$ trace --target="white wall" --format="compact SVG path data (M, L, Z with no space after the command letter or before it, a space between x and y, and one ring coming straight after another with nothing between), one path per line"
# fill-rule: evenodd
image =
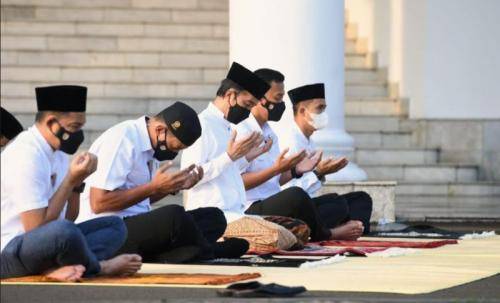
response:
M500 118L500 0L484 0L480 1L468 0L431 1L427 7L427 23L426 40L428 47L425 60L425 86L426 96L423 108L425 117L450 117L463 118L467 117L488 118Z
M346 4L350 21L358 24L360 36L368 35L368 50L378 52L379 66L388 67L389 81L399 83L401 96L410 98L410 117L415 118L442 118L449 119L472 118L500 118L500 54L500 0L348 0Z

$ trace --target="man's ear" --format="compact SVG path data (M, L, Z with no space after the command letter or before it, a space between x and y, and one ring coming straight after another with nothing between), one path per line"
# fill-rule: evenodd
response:
M306 107L302 104L299 105L298 113L302 115L305 115L306 109Z
M56 123L57 119L57 117L53 114L47 114L45 117L43 124L45 124L54 134L61 126ZM58 125L59 127L56 126L56 127L53 125Z
M233 89L228 89L230 90L226 91L224 98L229 104L231 107L236 105L237 101L236 98L237 92Z

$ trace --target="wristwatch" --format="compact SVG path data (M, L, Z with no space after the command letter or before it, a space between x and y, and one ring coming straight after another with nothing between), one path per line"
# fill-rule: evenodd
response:
M313 170L314 175L315 174L319 181L324 182L326 181L326 179L324 175L318 174L320 173L316 170Z
M76 193L83 193L83 192L85 188L85 184L84 182L82 183L78 186L73 188L73 192Z

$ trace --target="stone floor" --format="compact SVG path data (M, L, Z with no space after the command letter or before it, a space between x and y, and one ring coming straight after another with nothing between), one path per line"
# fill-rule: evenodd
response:
M80 286L1 286L1 302L115 302L139 302L143 303L178 302L312 302L437 302L500 302L500 274L495 276L459 286L427 294L417 295L405 295L382 293L336 292L308 292L295 298L257 299L224 299L217 297L215 289L197 288L154 288L132 287L102 287Z

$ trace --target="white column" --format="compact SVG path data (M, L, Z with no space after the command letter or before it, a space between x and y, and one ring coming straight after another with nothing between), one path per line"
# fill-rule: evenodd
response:
M251 69L266 67L281 71L285 76L286 90L302 85L323 82L326 90L327 111L330 118L329 127L315 134L312 139L324 150L325 155L346 156L352 159L354 140L345 132L344 125L344 0L230 0L230 60L239 62ZM348 166L339 172L330 176L329 180L346 181L357 181L366 179L366 173L351 161ZM290 102L287 96L287 111L280 123L280 128L289 127L293 120Z

